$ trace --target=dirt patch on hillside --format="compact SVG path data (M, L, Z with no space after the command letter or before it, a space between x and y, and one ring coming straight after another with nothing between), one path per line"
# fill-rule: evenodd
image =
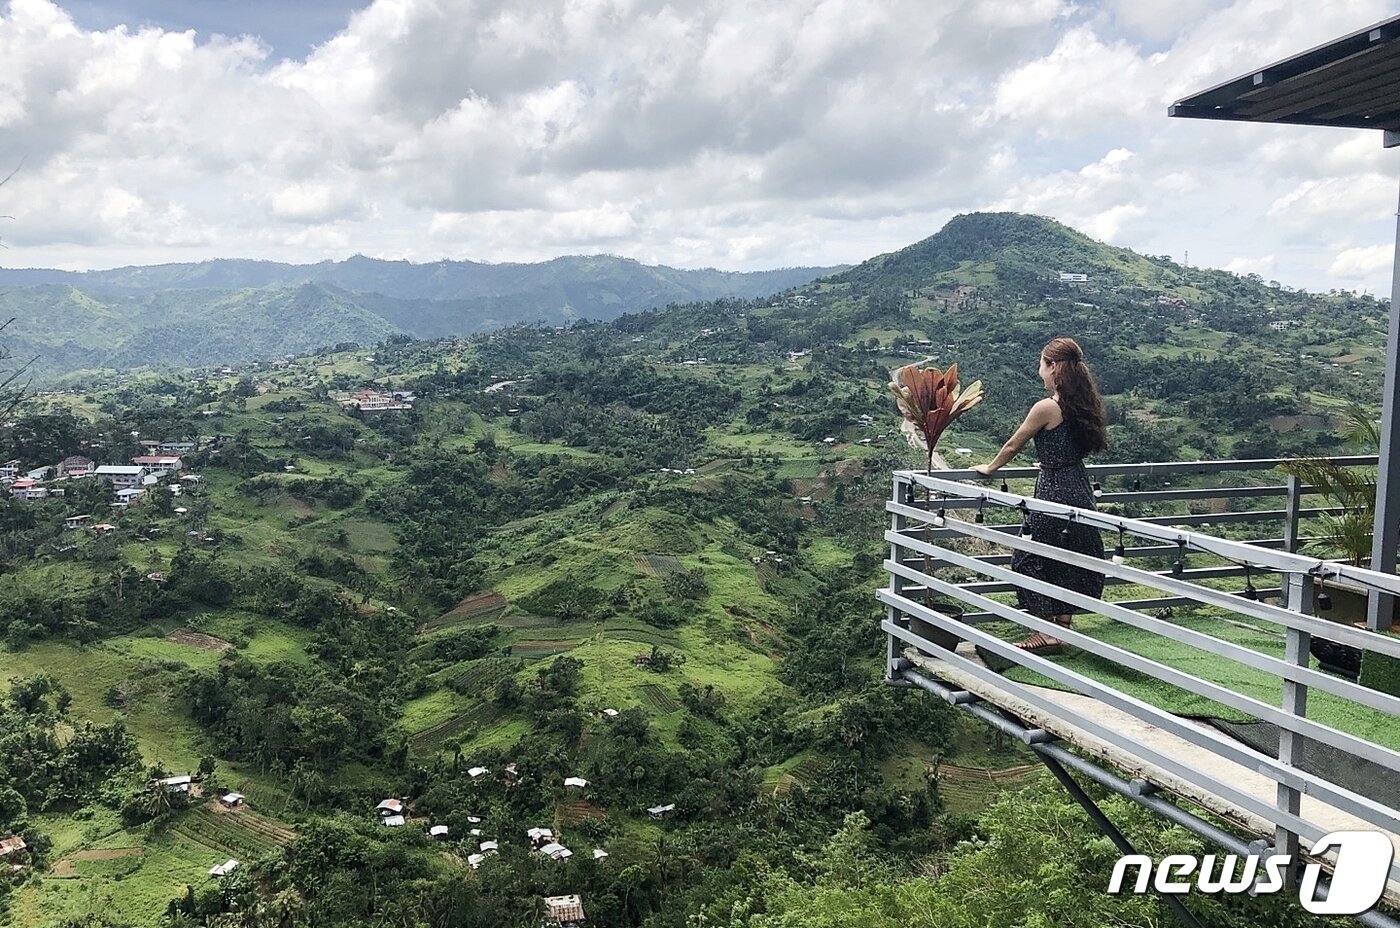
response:
M1352 364L1361 360L1363 356L1353 353L1334 357L1332 360L1338 364Z
M462 600L448 614L453 615L473 615L487 612L497 609L504 609L508 604L506 599L500 593L493 591L487 591L472 595Z
M299 517L303 518L312 517L315 513L314 508L310 503L295 496L287 496L287 502L288 508Z
M76 852L58 861L52 866L50 875L54 878L61 879L70 879L79 877L75 867L76 863L82 861L107 860L144 856L144 847L126 847L124 848L96 849Z
M488 472L488 477L493 480L500 481L508 478L509 472L503 464L497 463Z
M234 647L231 643L220 638L190 629L176 629L166 636L167 640L207 650L223 652Z
M1328 422L1325 416L1304 414L1306 415L1283 415L1274 417L1268 420L1269 427L1276 432L1288 432L1300 429L1310 431L1325 430L1328 426Z

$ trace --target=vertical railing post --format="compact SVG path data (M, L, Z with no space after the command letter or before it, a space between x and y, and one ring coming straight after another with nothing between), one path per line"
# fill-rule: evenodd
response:
M1288 608L1296 613L1312 615L1314 579L1310 573L1292 572L1285 575ZM1290 855L1289 886L1295 885L1301 871L1299 836L1294 832L1280 825L1275 827L1275 853ZM1305 740L1297 734L1279 727L1278 761L1292 767L1302 767ZM1310 633L1290 627L1286 634L1284 661L1306 667L1309 661ZM1308 690L1307 685L1284 679L1282 690L1282 710L1290 715L1306 717ZM1281 783L1277 787L1277 806L1280 811L1296 816L1301 812L1301 791Z
M1284 527L1285 550L1290 553L1297 553L1299 545L1299 515L1301 507L1302 488L1302 481L1295 475L1290 474L1287 478L1287 494Z
M892 635L887 635L887 656L886 681L898 681L899 663L902 659L901 641ZM898 504L906 502L906 490L909 483L896 475L893 480L891 500ZM891 531L902 535L907 526L907 520L901 513L891 513ZM889 587L891 593L897 596L902 594L903 581L899 574L890 572ZM891 604L887 609L887 619L892 623L898 624L902 614ZM890 559L896 562L900 560L901 547L891 542Z

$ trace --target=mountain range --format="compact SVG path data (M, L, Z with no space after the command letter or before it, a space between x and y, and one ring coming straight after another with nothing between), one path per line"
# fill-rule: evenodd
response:
M0 269L0 315L13 319L8 346L17 359L35 358L33 371L41 381L84 370L158 366L200 366L274 357L342 343L372 344L396 333L422 338L469 334L522 322L561 325L582 318L603 320L676 302L765 297L842 268L791 268L747 273L650 266L615 256L571 256L533 264L490 264L458 260L419 264L357 256L344 261L301 265L231 259L83 272L42 269Z

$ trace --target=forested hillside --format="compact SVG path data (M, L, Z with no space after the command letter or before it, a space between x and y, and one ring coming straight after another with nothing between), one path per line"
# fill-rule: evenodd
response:
M1114 461L1260 455L1331 448L1348 404L1373 398L1383 344L1383 305L1348 293L1312 294L1106 247L1046 219L990 213L956 218L931 239L779 295L688 303L565 328L517 325L496 332L426 341L375 331L372 345L218 369L108 374L30 399L0 436L20 475L79 456L107 465L168 453L181 463L120 511L102 478L37 478L47 497L0 503L0 838L24 840L0 886L0 924L86 926L539 926L547 897L578 894L591 926L1083 926L1166 923L1155 897L1111 898L1101 891L1118 854L1024 752L921 692L884 686L877 606L890 471L919 459L902 441L885 383L890 367L931 356L985 382L989 398L944 438L955 461L987 460L1040 392L1036 352L1054 334L1079 337L1108 394ZM1278 899L1192 898L1203 925L1320 925ZM1115 800L1105 807L1146 853L1192 852L1195 839Z

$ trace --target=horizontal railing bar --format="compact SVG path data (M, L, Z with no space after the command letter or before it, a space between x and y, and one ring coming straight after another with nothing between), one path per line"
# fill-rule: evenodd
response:
M1140 569L1127 564L1119 565L1071 550L1048 545L1016 535L985 531L986 527L968 523L960 523L961 530L967 535L1040 555L1049 559L1135 582L1147 587L1247 615L1367 650L1371 650L1400 658L1400 638L1321 619L1259 601L1246 600L1231 594ZM926 546L914 539L887 530L885 541L917 550ZM1278 556L1266 549L1251 549L1259 554Z
M1124 545L1124 558L1131 559L1151 556L1174 555L1177 551L1177 547L1173 545L1128 547ZM1287 539L1246 540L1245 544L1266 548L1281 548L1287 544ZM979 560L993 564L1009 563L1012 555L1002 554L980 556ZM1318 536L1297 539L1300 546L1324 540ZM953 535L960 534L953 531ZM1201 552L1187 552L1197 554Z
M888 590L878 589L877 599L966 639L1084 695L1089 696L1292 788L1325 801L1366 821L1392 831L1400 831L1400 813L1321 778L1249 748L1224 735L1196 725L1039 656L1025 652L1000 639L920 605L905 601ZM1323 833L1306 820L1206 775L1141 742L1127 741L1117 732L1061 704L1050 702L1028 688L965 658L885 619L880 628L895 638L936 654L977 678L1163 768L1186 781L1203 786L1242 809L1305 836L1318 837ZM1066 630L1055 624L1022 614L1027 625L1052 636Z
M977 567L976 560L944 549L939 553L953 564L1001 580L1019 579L1021 586L1172 641L1222 656L1272 676L1313 687L1394 716L1400 714L1400 698L1178 625L1163 622L1123 606L994 566ZM1086 651L1130 667L1194 693L1275 722L1278 726L1348 751L1356 751L1358 746L1378 753L1365 757L1400 773L1400 753L1260 701L1217 684L1063 627L1055 636L1074 643L1073 637L1096 643L1092 646L1079 645ZM924 586L937 579L912 568L886 559L886 570ZM948 585L981 598L972 585ZM1241 701L1233 703L1221 693Z
M1137 463L1133 464L1087 464L1084 468L1093 476L1151 476L1161 474L1206 474L1239 471L1273 470L1284 464L1292 463L1297 458L1255 459ZM1334 456L1326 459L1343 467L1376 465L1380 459L1378 455ZM933 476L945 479L986 479L969 468L963 469L934 470ZM997 476L1009 478L1035 477L1041 472L1038 467L1002 468L995 472ZM898 475L923 475L920 471L904 470L894 472Z
M1195 599L1177 596L1132 600L1118 601L1118 605L1139 610L1170 608L1180 606L1192 606L1201 605ZM989 613L966 613L961 620L971 623L977 623L995 620L1000 618ZM1258 593L1261 598L1281 597L1284 591L1279 587L1259 588Z
M1192 580L1237 577L1245 577L1245 570L1241 567L1210 567L1184 570L1181 575L1182 579ZM969 590L981 594L999 592L1012 592L1022 584L1015 582L973 582L960 585ZM1120 578L1105 578L1105 586L1126 585L1135 585L1133 581ZM1253 570L1251 576L1276 576L1278 572L1263 570ZM986 559L975 559L979 563L987 564Z
M1286 485L1278 486L1193 488L1149 491L1104 491L1096 497L1100 503L1126 502L1147 502L1190 501L1212 499L1278 497L1286 496L1289 490Z
M910 478L922 485L957 496L985 496L988 500L1013 508L1023 508L1065 520L1072 511L1077 520L1086 524L1116 531L1120 528L1136 536L1174 542L1179 538L1190 547L1238 561L1250 561L1259 566L1267 566L1295 572L1321 574L1324 578L1333 577L1347 579L1365 588L1400 595L1400 576L1334 562L1326 562L1289 553L1249 547L1241 543L1192 532L1182 532L1176 535L1147 521L1098 512L990 489L973 488L950 481L910 473ZM887 500L886 509L920 520L928 519L927 514Z

